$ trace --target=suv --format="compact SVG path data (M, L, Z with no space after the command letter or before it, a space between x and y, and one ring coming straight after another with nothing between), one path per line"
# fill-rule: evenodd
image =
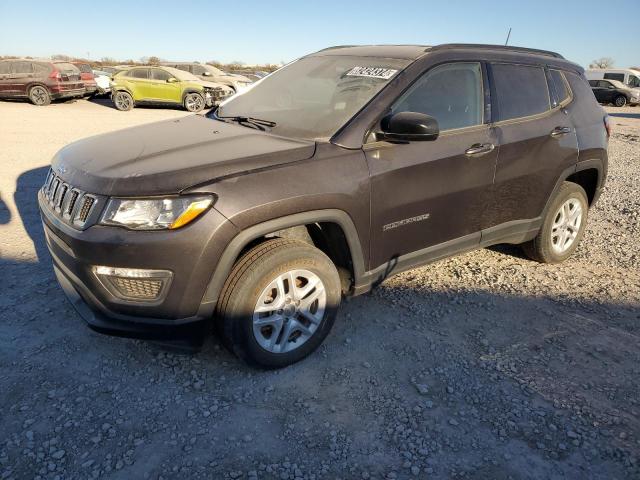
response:
M607 172L608 121L603 108L597 104L580 67L555 53L511 47L467 45L434 46L361 46L328 48L295 61L204 116L194 115L93 137L69 145L55 155L46 181L38 195L47 241L60 285L88 323L98 331L129 336L178 339L186 330L198 340L213 323L227 348L256 366L281 367L302 359L320 345L332 327L342 296L363 294L393 274L455 254L500 243L522 244L526 253L536 261L554 263L568 259L582 239L590 208L599 197Z
M613 80L589 80L589 83L598 102L608 104L612 104L618 107L623 107L628 104L632 106L638 104L640 100L640 90L631 88L619 81Z
M85 94L85 88L80 76L80 72L76 66L66 62L56 62L25 59L13 59L11 60L0 60L0 98L28 98L34 105L41 106L50 104L53 99L81 97Z
M245 89L252 83L252 80L242 75L229 74L211 65L205 64L181 62L169 62L162 65L164 65L186 71L204 80L217 82L227 86L233 89L234 93L243 91Z
M111 85L112 101L117 109L123 111L131 110L135 105L140 103L174 105L183 105L188 111L197 112L203 110L206 106L211 107L233 93L225 86L210 82L204 82L187 72L169 67L134 67L115 74Z
M98 88L93 71L90 65L86 63L80 62L71 62L80 70L81 80L83 81L85 88L85 96L93 96L98 92Z

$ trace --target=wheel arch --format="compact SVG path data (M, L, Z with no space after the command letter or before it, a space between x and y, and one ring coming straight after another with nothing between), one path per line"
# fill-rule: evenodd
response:
M183 105L186 97L186 96L192 93L197 93L201 95L204 99L204 90L199 90L196 88L190 87L185 89L182 93L182 103Z
M243 230L229 242L218 262L206 289L203 299L202 304L212 307L216 304L224 284L236 261L245 252L262 241L275 237L299 238L304 241L311 242L331 258L338 267L345 267L346 259L337 257L338 253L330 251L333 244L329 240L333 237L342 235L349 251L349 260L352 272L354 284L364 275L365 263L357 231L352 219L346 212L336 209L324 209L293 214L259 223ZM300 238L302 232L299 227L304 227L308 235L308 239ZM326 245L317 245L324 240Z

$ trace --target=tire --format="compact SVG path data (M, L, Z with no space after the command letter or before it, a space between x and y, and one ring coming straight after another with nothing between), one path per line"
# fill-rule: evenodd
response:
M202 111L205 107L205 99L201 94L197 93L188 93L184 99L184 105L185 109L192 113L196 113Z
M274 239L260 244L250 250L239 259L233 268L223 288L216 310L216 327L225 347L251 365L269 369L285 367L301 360L314 351L326 337L333 326L341 298L341 284L337 270L332 262L322 251L301 241L288 239ZM292 292L290 278L295 278L296 287ZM265 313L257 312L261 308Z
M623 107L627 104L627 100L625 96L621 95L618 95L614 100L614 105L617 107Z
M31 87L29 91L29 99L31 103L37 106L45 106L51 104L51 97L47 88L39 85Z
M543 263L560 263L573 254L582 239L587 221L589 204L586 193L582 187L572 182L564 182L551 203L544 217L542 227L534 239L522 245L525 254L534 260Z
M130 111L134 106L134 102L132 96L128 92L124 91L117 91L113 93L112 99L113 103L116 109L120 111Z

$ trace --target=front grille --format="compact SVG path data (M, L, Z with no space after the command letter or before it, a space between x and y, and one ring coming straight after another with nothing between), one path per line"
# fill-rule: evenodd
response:
M149 300L158 298L163 285L163 280L157 280L137 279L118 277L109 277L109 279L117 289L123 297L138 299L144 299Z
M47 201L53 213L66 220L74 226L82 228L86 223L94 209L97 202L96 196L83 191L65 182L50 169L44 185L42 188L42 192Z

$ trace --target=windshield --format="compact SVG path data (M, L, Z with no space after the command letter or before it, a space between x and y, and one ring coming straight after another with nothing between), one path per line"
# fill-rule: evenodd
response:
M192 74L188 72L178 69L171 67L164 67L165 70L176 78L183 81L200 81L200 79Z
M222 103L213 117L252 117L276 123L271 130L275 134L299 138L314 139L331 137L364 106L401 70L409 64L409 60L368 57L336 56L313 56L300 59L266 77L242 94L237 95Z

